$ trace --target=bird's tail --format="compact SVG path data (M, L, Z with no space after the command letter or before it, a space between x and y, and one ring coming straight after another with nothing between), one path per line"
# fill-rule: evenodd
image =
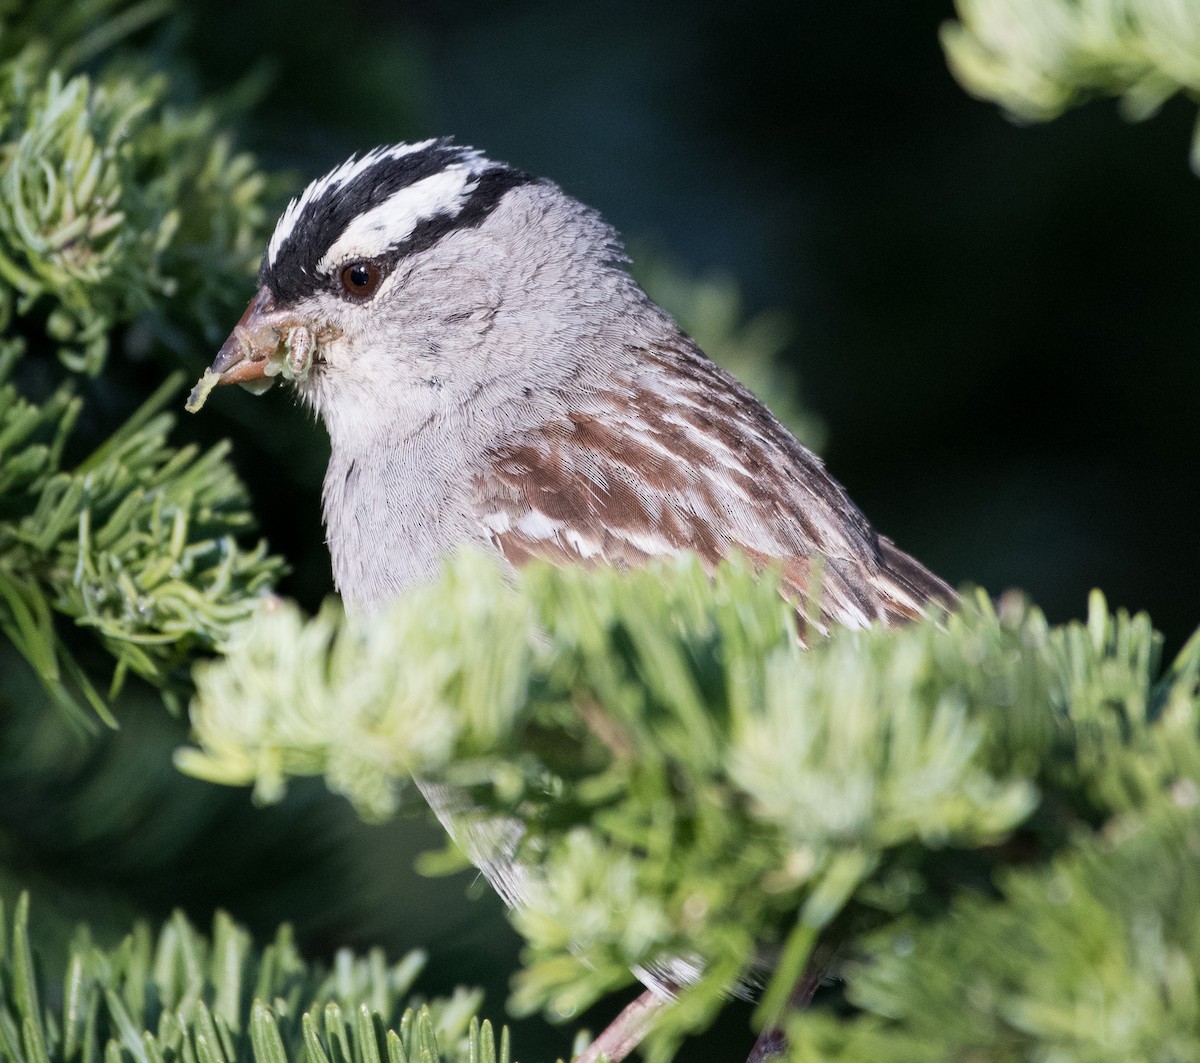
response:
M880 536L879 541L882 569L876 576L877 585L883 598L886 618L889 623L903 622L917 617L931 605L950 609L958 602L958 596L951 586L930 571L918 561L898 548L887 538Z

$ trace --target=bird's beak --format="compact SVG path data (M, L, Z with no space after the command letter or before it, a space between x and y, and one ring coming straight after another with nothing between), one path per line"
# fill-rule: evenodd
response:
M240 384L257 393L265 391L280 373L294 379L307 373L315 343L310 328L291 311L277 308L269 290L265 286L257 292L213 361L191 393L185 407L190 412L196 412L203 404L211 390L218 385Z
M220 349L209 370L218 377L217 384L249 383L266 379L270 356L279 347L281 336L272 326L277 315L269 289L263 287L256 294Z

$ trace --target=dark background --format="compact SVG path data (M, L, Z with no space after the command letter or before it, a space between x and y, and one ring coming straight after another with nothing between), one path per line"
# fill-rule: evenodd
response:
M1024 588L1056 621L1082 615L1090 587L1102 587L1114 604L1148 610L1176 647L1200 619L1197 360L1200 186L1186 164L1195 107L1177 99L1151 122L1129 126L1106 100L1042 126L1018 127L964 92L948 72L936 35L951 3L685 3L437 2L336 4L272 0L247 8L233 0L193 3L188 44L205 90L227 91L249 74L268 86L252 114L242 145L296 174L295 188L355 151L383 142L448 134L559 183L603 212L625 234L697 274L721 270L739 282L750 308L783 308L794 321L789 357L803 401L827 424L826 462L875 524L954 583ZM317 504L281 497L266 530L298 562L292 592L312 601L328 587L327 562L314 528ZM314 462L288 461L304 493L320 475L322 433L304 427L299 445L319 455ZM242 464L258 488L278 487L278 468ZM250 400L224 395L221 415L237 417Z
M291 175L285 195L352 153L385 142L447 134L558 182L605 213L628 237L697 276L721 271L738 281L751 311L780 307L792 318L794 338L786 354L800 398L826 424L826 462L876 524L952 582L1026 589L1055 621L1083 615L1089 589L1102 586L1114 604L1149 611L1174 649L1200 621L1197 361L1199 184L1186 165L1195 107L1177 100L1145 125L1125 125L1109 101L1090 105L1046 126L1019 128L965 94L948 73L936 36L950 2L604 4L443 2L342 4L319 0L200 0L163 31L182 45L194 93L256 101L239 127L239 145ZM120 734L69 749L40 711L0 732L16 774L0 779L0 847L17 877L66 916L162 915L178 904L203 923L218 904L265 937L280 919L292 919L308 952L324 956L337 945L430 946L435 959L424 986L437 991L460 979L489 984L488 1013L497 1017L518 947L493 897L467 902L468 875L448 883L414 877L411 856L439 835L410 821L368 828L318 784L294 787L285 805L256 810L245 793L182 779L169 762L186 730L151 699L125 708ZM258 400L231 389L178 429L201 439L230 435L270 541L294 566L283 590L312 606L332 589L318 506L327 445L322 429L278 391ZM747 1010L728 1018L729 1049L693 1046L691 1059L745 1058ZM526 1062L566 1050L565 1036L522 1027L515 1042ZM200 345L215 350L232 319Z

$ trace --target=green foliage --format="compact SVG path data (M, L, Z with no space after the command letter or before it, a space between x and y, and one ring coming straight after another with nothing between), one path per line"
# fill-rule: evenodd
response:
M116 661L114 693L127 670L164 686L186 680L186 666L197 653L212 649L234 623L248 615L254 595L270 583L281 567L261 543L250 551L239 548L235 537L253 524L245 492L225 462L226 445L201 454L196 447L173 448L165 441L173 419L158 410L179 392L179 379L171 380L111 437L74 469L61 468L62 450L82 406L68 383L41 407L23 400L0 366L0 574L0 627L40 675L52 696L67 709L74 708L73 688L82 692L98 713L107 718L105 703L55 628L55 613L91 629Z
M153 311L167 298L186 293L186 319L212 324L216 300L227 300L232 283L251 274L261 251L264 179L249 156L232 154L227 137L216 134L213 110L174 107L167 101L168 79L128 60L91 75L66 76L58 39L32 34L23 48L0 65L0 275L0 327L18 349L35 353L54 351L69 368L95 375L102 369L114 326ZM131 28L162 6L129 8ZM45 334L30 337L28 328L17 328L14 319L31 318Z
M485 559L464 557L437 583L366 623L343 619L331 605L307 622L290 606L262 614L221 660L198 668L193 723L200 748L179 755L185 769L219 781L254 781L261 797L274 798L289 775L319 773L370 816L388 814L411 773L465 787L483 809L524 823L521 856L536 869L514 922L528 943L512 1004L566 1019L631 978L629 970L685 956L705 972L652 1034L652 1059L667 1059L680 1035L710 1023L727 988L765 947L777 955L760 1015L781 1009L822 932L856 935L918 909L953 920L952 899L982 889L1007 862L1085 845L1096 829L1157 817L1200 772L1200 636L1160 679L1158 638L1145 617L1112 616L1096 595L1086 623L1050 628L1039 613L1012 599L997 612L980 596L942 623L935 618L895 630L840 631L804 650L772 582L734 564L709 577L697 563L682 562L636 573L530 568L513 585Z
M0 60L9 60L27 50L53 56L55 64L62 70L73 70L93 59L132 34L161 18L170 8L169 0L142 0L132 3L127 0L76 0L67 6L50 0L0 0Z
M970 93L996 101L1017 117L1029 120L1050 120L1071 106L1097 96L1120 96L1123 114L1136 121L1153 115L1166 100L1181 91L1194 98L1200 93L1200 5L1194 0L955 0L960 21L947 23L942 28L942 42L953 71ZM1191 148L1193 168L1200 170L1200 127Z
M821 1013L793 1023L793 1060L829 1063L884 1058L911 1062L984 1057L999 1062L1052 1058L1063 1063L1190 1060L1200 1058L1200 824L1193 777L1175 787L1174 804L1143 820L1121 823L1045 868L1008 871L999 878L1000 898L963 897L936 923L908 919L866 939L849 976L849 996L862 1012L851 1020Z
M129 670L169 691L187 682L187 663L220 640L282 569L262 545L244 550L235 539L253 526L247 498L226 460L227 446L175 448L166 441L174 421L160 410L179 390L179 380L168 381L124 424L105 438L95 430L105 421L94 390L88 407L74 382L46 363L52 354L69 370L97 375L118 335L139 351L180 324L193 331L213 325L252 269L262 244L264 179L248 156L233 156L227 138L216 134L214 110L170 104L168 80L128 53L91 75L70 70L164 13L162 3L121 4L98 0L68 9L41 3L0 8L0 629L39 674L53 701L87 724L81 700L111 724L107 703ZM84 667L62 620L88 629L117 663L107 695L98 690L94 666ZM67 449L91 455L67 465Z
M408 995L426 959L417 952L390 966L378 949L361 959L341 950L331 970L303 962L285 925L262 951L254 948L247 933L221 912L215 915L211 940L204 939L179 912L155 935L141 923L114 949L99 948L81 929L67 959L61 996L41 980L28 929L28 898L24 895L16 906L10 938L0 932L0 1063L273 1063L509 1063L508 1030L501 1032L499 1047L491 1025L476 1018L482 994L460 989L452 997L423 1002ZM0 904L0 929L6 923Z
M288 775L327 774L331 786L349 797L364 814L377 818L392 814L409 775L443 771L472 748L494 751L497 740L511 736L515 716L527 706L535 618L527 600L507 590L494 564L476 556L451 576L452 586L421 588L410 600L412 607L390 611L387 626L346 622L339 607L329 602L317 617L306 621L293 603L270 603L218 667L199 668L195 675L207 693L196 719L206 755L183 755L190 769L217 782L255 782L261 798L274 799ZM462 714L446 713L445 700L449 690L462 692ZM455 608L447 607L446 591L454 596Z

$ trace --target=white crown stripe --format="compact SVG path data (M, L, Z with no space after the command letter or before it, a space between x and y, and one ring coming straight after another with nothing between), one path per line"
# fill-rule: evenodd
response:
M310 204L334 187L344 186L381 161L387 159L395 159L427 149L437 143L434 138L410 144L400 144L375 148L359 158L353 157L325 175L311 182L298 197L292 199L280 218L268 246L267 255L268 264L273 266L282 247L293 231L302 214Z
M478 176L474 171L477 157L470 157L438 173L425 178L403 188L374 208L355 217L317 264L318 273L329 273L340 263L356 258L374 257L407 240L421 221L439 215L453 215L458 213L478 183Z

